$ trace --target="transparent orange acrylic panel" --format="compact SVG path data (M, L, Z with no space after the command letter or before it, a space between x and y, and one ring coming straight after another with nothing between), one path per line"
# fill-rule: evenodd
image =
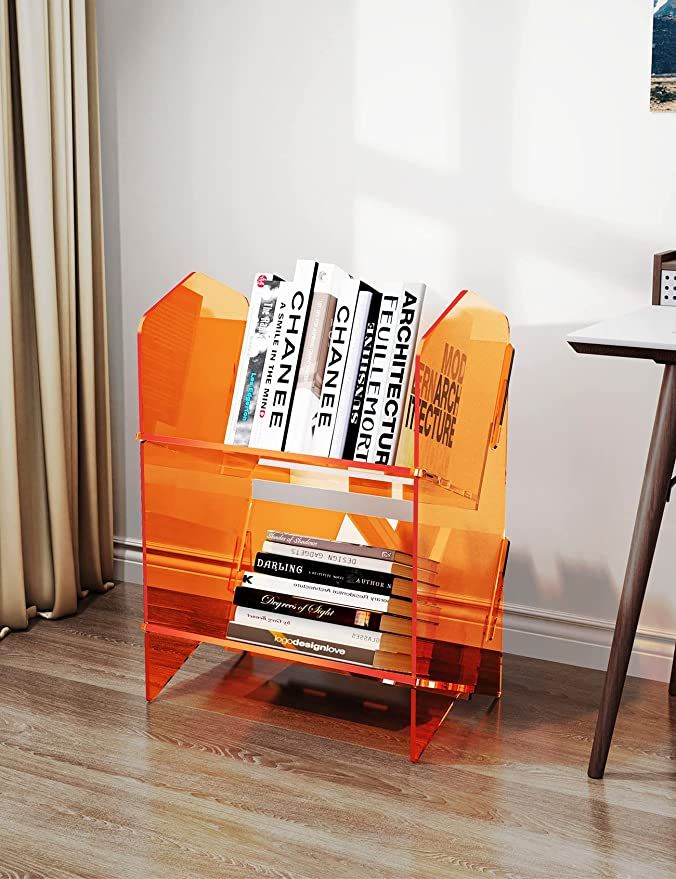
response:
M435 679L457 681L473 690L481 686L498 690L495 654L501 653L502 585L508 544L505 538L506 424L506 397L513 353L506 317L468 291L430 328L419 344L415 380L414 422L419 428L408 433L416 470L421 474L416 482L417 555L439 561L439 584L432 599L420 585L417 628L420 639L435 641L432 662L419 655L417 669Z
M142 318L138 336L140 429L142 434L168 436L219 443L223 441L249 303L243 295L201 273L192 273L151 308Z
M475 293L464 291L428 330L418 344L414 393L409 401L397 455L398 463L422 469L462 499L453 501L467 508L478 506L488 446L497 441L503 414L512 355L509 339L509 326L505 315L488 305Z
M399 539L389 520L372 514L374 506L391 517L401 516L412 522L412 502L401 497L403 480L393 483L391 477L378 474L357 476L308 464L281 462L225 447L214 449L183 445L171 440L164 442L146 440L142 443L143 511L147 605L147 623L164 624L176 619L178 595L165 595L169 591L187 596L193 610L182 618L191 634L225 638L233 590L244 572L251 570L254 555L262 550L268 529L285 530L334 540L347 520L387 545Z
M502 579L507 543L504 537L506 394L511 358L507 320L472 293L464 293L419 342L410 428L403 434L397 466L384 467L223 445L247 311L245 298L204 275L192 274L147 312L139 330L139 383L144 545L145 615L149 698L153 697L198 643L206 641L288 660L288 653L229 642L226 635L234 591L271 528L319 537L345 539L345 529L367 543L401 550L413 555L412 655L408 670L396 672L338 663L324 658L297 656L297 661L344 673L353 673L453 695L500 691ZM417 756L447 709L421 712L412 697L411 755ZM437 586L430 586L419 558L438 562Z

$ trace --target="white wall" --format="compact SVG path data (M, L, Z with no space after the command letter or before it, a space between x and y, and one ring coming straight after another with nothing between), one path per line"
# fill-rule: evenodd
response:
M651 0L472 1L269 0L98 0L107 264L116 479L116 531L122 572L133 577L140 531L136 432L135 327L144 310L188 271L202 270L247 292L253 271L270 269L289 274L297 256L317 256L369 277L421 278L448 296L469 286L509 313L517 352L511 396L508 533L513 542L507 593L510 649L584 664L603 665L618 600L660 377L656 364L576 356L564 343L566 331L649 302L652 253L676 246L676 115L648 113L651 40ZM667 513L643 616L635 673L666 677L676 622L674 534L676 509Z

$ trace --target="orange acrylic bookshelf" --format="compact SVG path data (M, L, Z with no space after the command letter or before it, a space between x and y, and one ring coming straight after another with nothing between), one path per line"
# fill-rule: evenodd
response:
M233 651L316 667L326 672L357 676L404 688L410 699L409 754L416 762L455 700L481 693L497 697L501 694L503 581L508 547L505 532L507 394L513 354L506 317L469 290L459 294L418 342L409 424L419 428L402 430L403 465L386 466L223 444L248 309L246 297L203 274L193 272L146 312L139 327L138 354L144 589L144 620L147 700L153 700L199 644L208 642ZM225 633L233 610L233 592L261 548L268 528L335 540L348 521L366 543L406 551L413 557L411 672L393 672L228 640ZM438 561L437 587L429 587L417 578L419 558Z

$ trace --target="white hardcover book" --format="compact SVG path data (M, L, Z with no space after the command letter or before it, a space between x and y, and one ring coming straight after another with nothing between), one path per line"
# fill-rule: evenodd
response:
M243 576L242 585L265 591L295 596L302 599L322 601L352 608L388 613L389 595L372 593L346 587L339 587L334 585L313 583L295 579L264 574L246 572Z
M359 288L350 338L349 346L345 362L343 379L337 408L334 417L334 424L330 448L328 455L333 458L342 458L349 424L352 405L360 362L366 325L372 297L371 289L360 283Z
M384 385L391 356L397 312L400 298L400 293L388 291L383 293L374 343L373 355L364 394L364 400L353 460L367 462L372 460L372 449L380 415Z
M332 264L320 263L317 273L312 302L308 315L304 340L284 450L299 453L310 453L312 448L313 431L320 402L322 383L329 351L330 339L337 301L337 295L341 281L349 277L342 269Z
M296 271L288 297L288 303L281 333L279 351L274 365L267 408L259 429L260 436L257 447L275 450L282 450L285 442L293 400L301 351L305 335L306 321L312 299L318 266L315 261L299 260L296 265Z
M382 427L385 419L385 407L387 403L386 392L390 379L397 341L397 331L401 317L401 309L404 297L404 288L400 293L396 311L392 325L389 338L386 364L383 375L376 375L374 380L378 382L378 397L377 414L375 420L375 425L369 446L368 459L369 463L384 463L381 459L383 454L378 452L387 444L387 440L383 438L383 434L387 432L387 428Z
M382 636L381 632L352 627L294 616L287 616L266 611L237 606L232 620L238 624L311 638L317 638L337 644L356 646L371 650L379 650Z
M319 400L319 404L312 436L311 454L319 456L329 456L341 397L341 393L350 346L359 294L359 280L346 275L338 284L337 299L328 352Z
M396 327L393 336L392 352L383 392L379 423L369 453L369 461L386 465L394 463L402 417L406 402L411 367L415 354L422 307L426 288L424 284L418 283L404 285L397 315Z
M272 273L256 273L250 298L246 324L224 440L226 444L248 444L251 430L252 405L259 390L265 352L269 342L279 286L281 279Z
M324 563L336 564L354 569L369 570L402 576L401 571L405 566L398 562L337 552L315 548L275 542L266 539L263 544L262 551L273 554L318 561Z
M283 338L283 327L289 305L292 286L290 282L282 281L279 286L277 301L272 328L272 334L261 378L259 393L253 413L252 420L251 434L249 440L249 447L260 448L263 442L263 424L272 399L274 368L280 355Z

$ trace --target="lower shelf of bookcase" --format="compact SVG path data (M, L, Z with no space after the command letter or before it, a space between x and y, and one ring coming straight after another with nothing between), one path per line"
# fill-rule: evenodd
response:
M416 763L457 700L471 695L470 688L438 682L408 674L387 671L275 649L145 622L142 626L145 634L146 674L146 699L152 702L200 644L211 644L239 654L240 658L251 656L255 662L264 662L269 659L279 661L282 666L280 673L283 678L291 669L304 666L313 674L331 672L323 680L336 680L335 675L351 676L357 691L368 685L389 684L394 686L384 688L392 693L399 692L407 701L410 718L407 723L410 759ZM374 706L380 699L369 696L357 714L373 712ZM228 665L228 675L240 666L239 659ZM250 679L260 685L259 671L254 671ZM321 675L315 678L320 689L324 687ZM359 724L371 722L364 717L360 717ZM316 692L316 687L311 684L311 689ZM360 697L354 693L358 703ZM344 699L344 692L338 700ZM241 682L234 687L241 687Z
M146 622L143 627L144 631L173 638L177 638L192 642L215 644L228 650L249 653L279 660L288 663L296 663L320 668L327 671L343 674L353 674L373 678L387 684L395 684L412 687L419 686L434 689L444 689L458 694L468 692L467 688L419 678L412 674L390 671L302 654L233 640L184 631Z

